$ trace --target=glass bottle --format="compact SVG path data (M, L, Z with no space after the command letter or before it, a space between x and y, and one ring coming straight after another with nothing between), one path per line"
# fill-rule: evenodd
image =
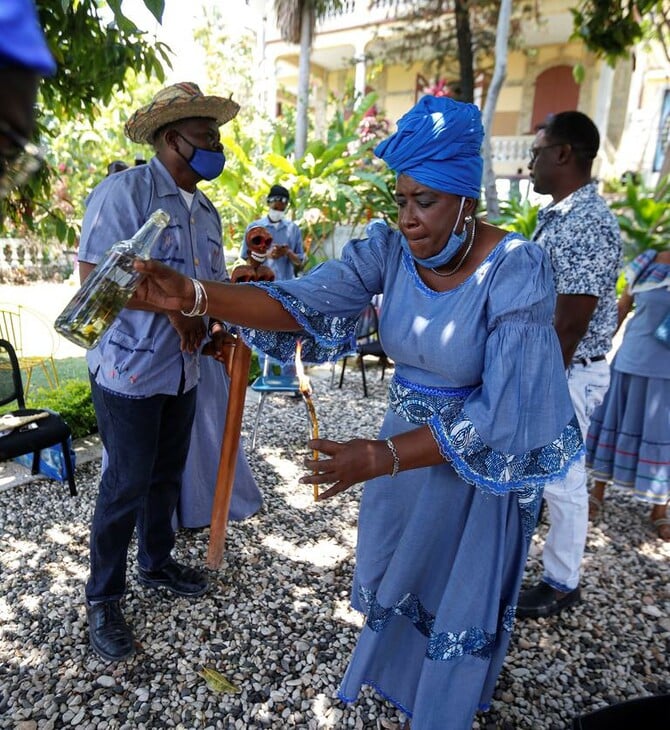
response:
M148 259L153 245L169 221L169 214L158 208L131 239L117 242L109 249L104 258L87 277L79 290L57 318L54 324L56 330L67 339L87 349L94 348L135 291L141 275L133 268L133 262L137 259Z

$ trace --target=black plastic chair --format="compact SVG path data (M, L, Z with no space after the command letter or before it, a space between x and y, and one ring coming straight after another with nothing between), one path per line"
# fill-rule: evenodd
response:
M386 368L389 364L388 357L384 351L378 335L378 317L376 307L370 302L358 317L356 328L356 357L360 367L363 385L364 397L368 396L365 365L363 360L367 356L377 357L382 367L381 380L383 380ZM338 388L342 388L345 369L348 359L346 355L342 360L342 366Z
M32 453L33 457L31 472L36 475L39 471L40 454L43 449L61 444L65 469L71 496L77 496L69 442L71 435L71 429L61 416L54 412L44 409L26 409L21 371L16 353L11 343L0 338L0 407L16 401L18 408L7 412L16 417L35 416L39 417L28 424L14 428L4 436L0 436L0 461L7 461L19 456Z

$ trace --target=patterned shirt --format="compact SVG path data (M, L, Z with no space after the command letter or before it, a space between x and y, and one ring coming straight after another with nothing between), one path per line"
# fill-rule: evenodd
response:
M615 286L622 263L622 248L620 232L617 220L597 191L595 181L585 185L557 203L547 206L538 213L538 225L531 239L545 249L551 262L557 294L572 295L588 295L597 297L598 301L586 333L580 342L574 354L574 359L591 358L609 353L617 324L617 310Z

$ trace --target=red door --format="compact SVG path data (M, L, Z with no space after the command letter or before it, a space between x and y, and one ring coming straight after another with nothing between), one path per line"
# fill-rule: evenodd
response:
M535 83L534 101L530 133L534 133L538 124L544 122L548 115L566 111L577 110L579 95L579 86L574 80L572 73L572 67L567 65L561 65L547 69L538 76Z

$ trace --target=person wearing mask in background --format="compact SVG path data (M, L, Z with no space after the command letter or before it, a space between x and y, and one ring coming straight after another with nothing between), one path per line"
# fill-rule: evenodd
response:
M5 198L12 190L26 182L40 167L42 159L39 149L30 141L35 128L35 105L40 77L53 75L56 70L56 65L47 45L43 32L39 24L35 6L32 0L3 0L0 4L0 199Z
M96 347L87 353L93 403L106 456L91 526L90 545L90 573L85 592L91 646L99 656L111 661L127 658L134 650L134 637L119 605L126 589L127 555L132 535L136 529L138 581L145 586L164 589L181 596L196 597L207 591L206 575L176 561L171 555L176 540L172 520L178 501L196 404L200 348L208 328L217 348L224 345L224 332L214 333L215 322L204 316L203 307L167 314L149 306L132 306L124 308ZM165 210L171 219L153 247L152 254L191 277L203 276L217 280L228 279L223 255L221 222L215 207L197 188L199 181L215 179L223 170L225 159L218 128L236 115L240 106L229 98L204 95L195 83L184 82L161 89L150 103L136 111L125 125L126 135L134 142L152 145L156 153L149 163L107 176L87 198L79 251L79 273L83 283L113 243L130 238L157 208Z
M255 227L265 228L269 232L273 242L264 263L274 272L275 280L279 281L294 279L303 266L305 259L302 236L300 229L296 223L285 218L290 199L289 191L281 185L272 185L267 197L268 211L265 216L251 223L245 231L245 240L240 250L240 259L245 259L249 256L248 235L249 230ZM296 377L295 365L292 361L281 365L281 375L288 377ZM275 362L262 357L261 367L264 373L268 370L270 362ZM296 392L295 398L301 398L300 394Z
M609 366L606 359L617 325L616 283L622 260L622 244L617 220L597 191L597 183L592 180L592 166L600 145L599 130L587 115L576 111L567 111L552 116L540 127L530 151L530 174L536 193L552 195L553 202L540 211L532 239L545 250L551 263L557 296L554 324L560 341L572 401L585 439L592 413L602 401L609 385ZM583 456L564 477L545 484L544 497L549 509L550 526L543 550L544 574L537 584L521 592L517 612L518 618L534 618L553 615L581 601L580 568L586 542L588 522L588 496L585 463Z
M268 210L267 215L251 223L245 231L245 240L240 251L240 258L246 259L249 254L246 232L253 227L263 227L269 232L273 242L265 262L274 272L276 280L292 280L303 267L305 258L301 231L297 224L285 217L287 208L289 204L289 191L281 185L272 185L267 198Z

